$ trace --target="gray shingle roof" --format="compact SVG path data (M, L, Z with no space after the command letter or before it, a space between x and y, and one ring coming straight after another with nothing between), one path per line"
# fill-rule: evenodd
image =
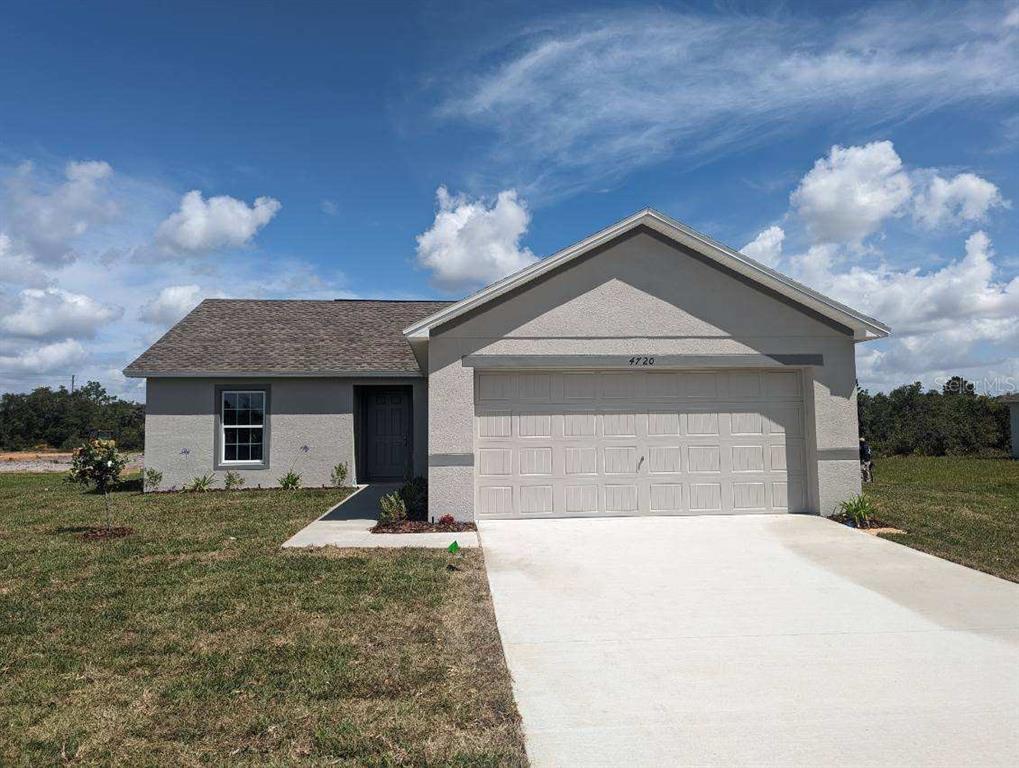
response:
M451 303L439 301L330 300L256 300L206 299L125 369L127 376L218 374L301 374L353 372L420 373L419 365L401 330Z

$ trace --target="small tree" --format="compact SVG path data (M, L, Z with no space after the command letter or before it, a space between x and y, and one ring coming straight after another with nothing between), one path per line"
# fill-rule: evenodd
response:
M115 441L92 439L74 451L71 469L67 479L72 482L91 487L103 495L105 505L108 529L112 527L112 513L109 500L110 489L117 483L126 462L117 449Z

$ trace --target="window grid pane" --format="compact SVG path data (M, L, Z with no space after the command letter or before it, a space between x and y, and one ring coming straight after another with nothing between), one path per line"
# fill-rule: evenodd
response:
M263 458L263 433L265 396L264 392L225 392L222 397L222 424L223 460L241 462L250 461L261 462Z

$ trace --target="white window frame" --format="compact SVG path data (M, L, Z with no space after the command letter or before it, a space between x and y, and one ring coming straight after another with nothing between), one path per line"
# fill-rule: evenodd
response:
M266 463L267 449L266 441L268 412L267 403L268 399L267 392L261 389L246 390L240 389L222 389L220 393L219 411L220 433L220 454L219 459L221 465L245 465L260 466ZM262 458L256 460L250 459L242 459L226 460L226 429L261 429L262 439ZM262 425L229 425L225 423L226 395L259 395L262 400Z

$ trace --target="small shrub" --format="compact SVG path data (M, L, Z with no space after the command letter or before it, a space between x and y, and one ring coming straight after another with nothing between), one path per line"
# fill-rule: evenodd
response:
M331 477L333 485L337 487L345 487L348 476L348 468L346 463L340 462L332 468Z
M163 473L153 468L146 468L144 472L144 489L152 491L158 491L163 481Z
M380 507L379 524L391 524L403 522L407 519L407 507L405 502L399 492L395 491L382 497L379 503Z
M443 525L450 525L455 524L456 520L453 515L449 514L445 514L439 518L439 523Z
M861 494L841 503L839 508L841 514L857 528L865 528L870 527L875 517L875 510L869 499L865 496Z
M405 503L409 519L423 521L427 519L428 503L428 483L426 478L419 476L404 484L400 489L399 493Z
M210 490L215 476L213 472L208 474L197 476L185 487L185 490L191 492L205 492Z
M74 451L71 468L67 477L67 481L93 487L103 495L107 518L107 527L112 529L112 514L109 502L109 490L118 482L126 461L119 453L114 440L91 439Z
M300 488L302 483L302 476L291 470L285 475L279 478L278 483L281 489L288 490L296 490Z
M246 483L245 478L235 471L230 470L226 474L224 480L224 485L227 490L232 490L240 488Z

